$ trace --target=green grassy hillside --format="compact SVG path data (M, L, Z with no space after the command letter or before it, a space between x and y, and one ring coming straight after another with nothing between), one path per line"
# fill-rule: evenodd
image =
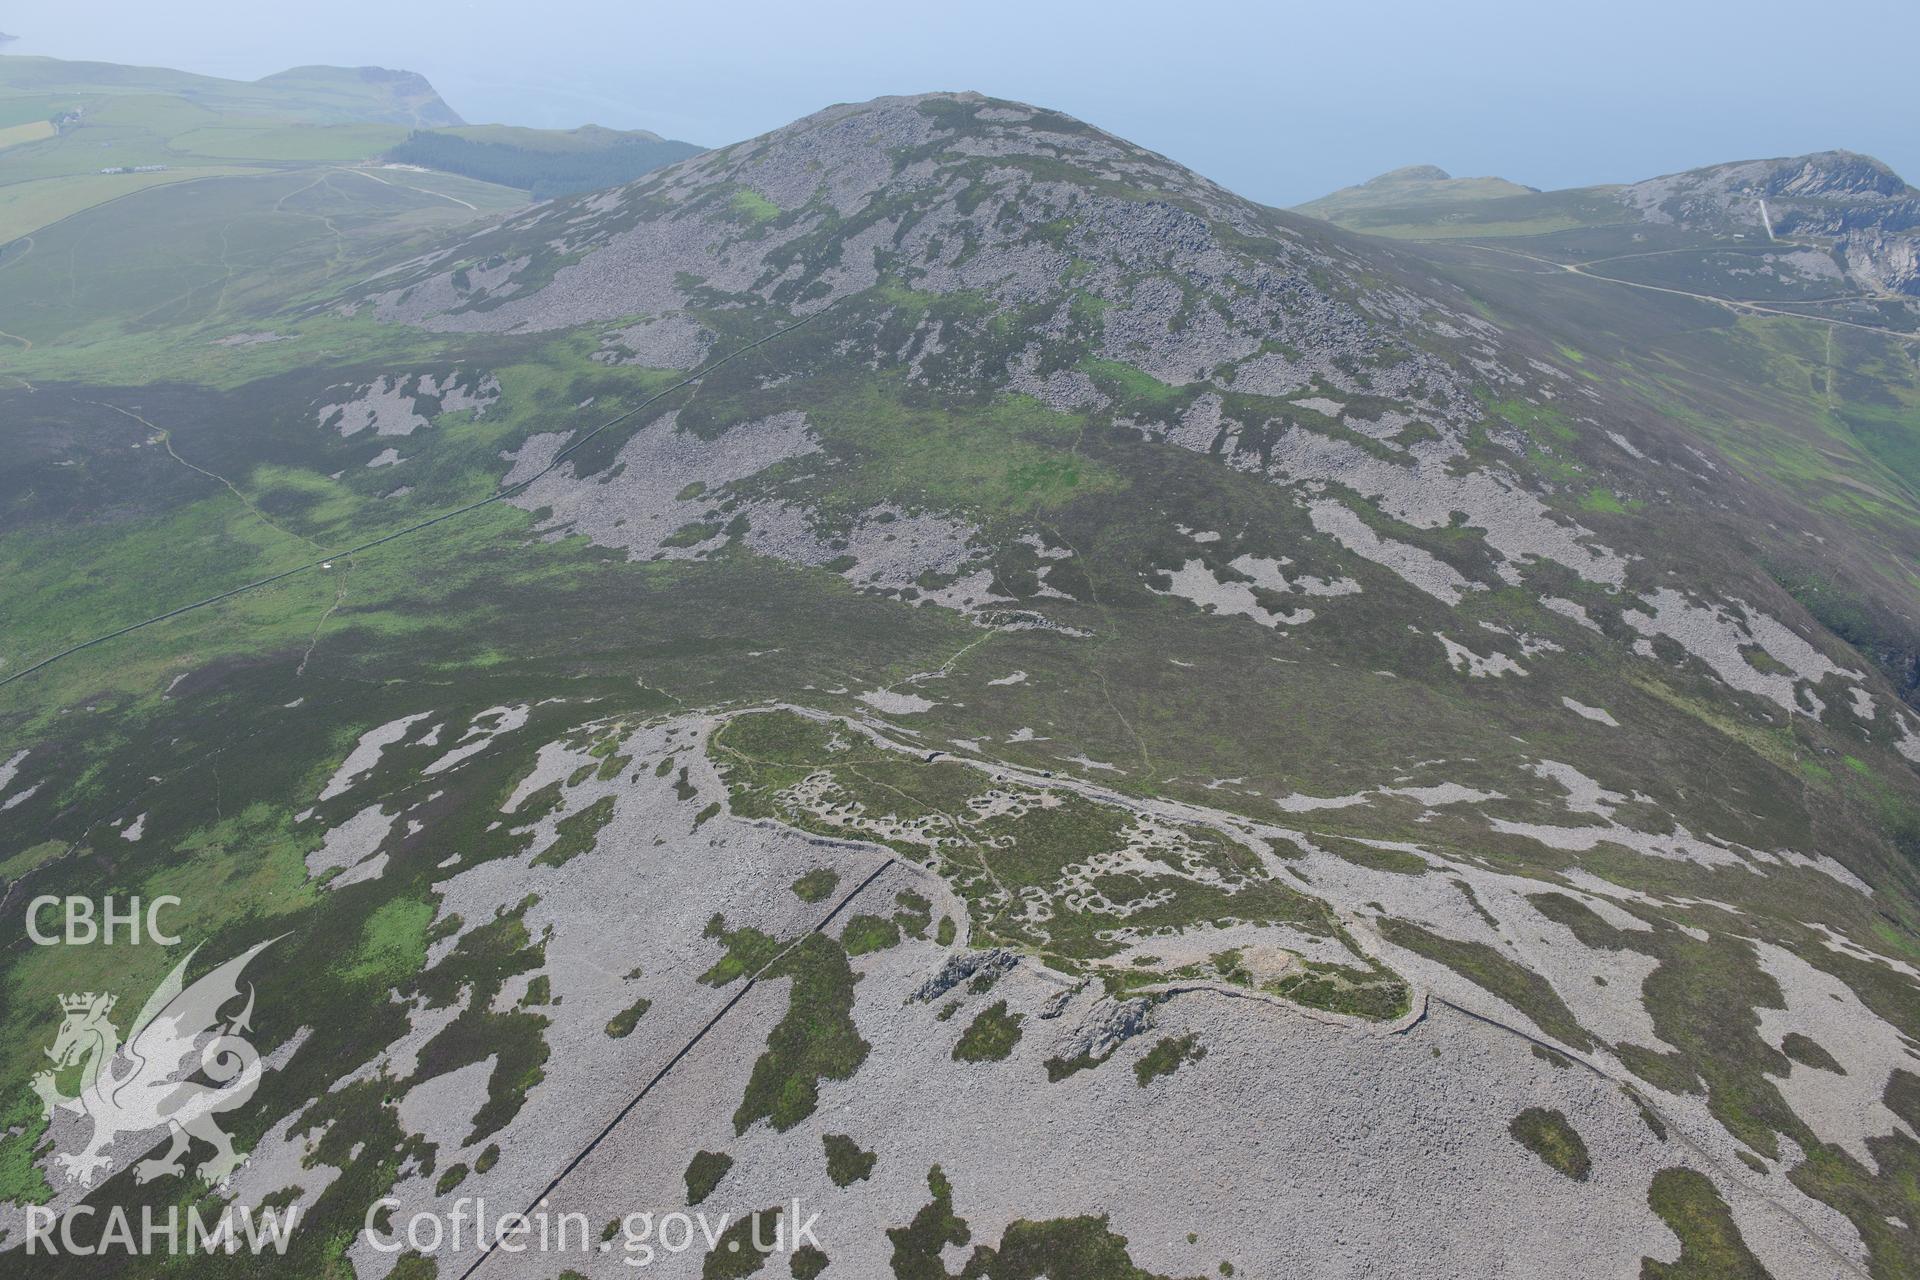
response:
M699 153L703 148L643 131L624 132L589 126L569 131L543 130L494 125L415 132L385 153L387 160L458 174L481 181L527 190L537 200L626 183L656 168Z
M1296 207L1296 212L1345 224L1378 210L1406 206L1426 207L1478 202L1538 193L1533 189L1498 177L1455 178L1436 166L1418 165L1400 168Z
M149 188L216 177L282 171L354 170L377 182L433 192L450 208L487 213L525 200L616 185L701 150L645 131L618 131L589 126L569 131L465 125L416 74L371 68L302 67L247 83L160 69L26 57L0 57L0 245L72 215Z
M302 68L254 82L230 81L171 70L0 55L0 245L80 212L154 187L224 176L370 164L418 126L458 122L425 81L412 74L378 69ZM442 185L448 207L474 212L508 207L522 197L497 186L412 175L403 180L415 188Z
M27 95L58 101L106 96L153 95L176 98L224 115L306 120L316 123L394 123L417 127L457 125L461 120L417 73L376 68L299 67L248 83L168 69L17 55L0 55L0 92L9 97Z

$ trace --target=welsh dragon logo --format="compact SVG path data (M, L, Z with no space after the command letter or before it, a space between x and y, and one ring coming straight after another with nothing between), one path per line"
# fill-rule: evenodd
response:
M242 1163L218 1118L248 1102L262 1078L259 1055L246 1038L254 1003L253 986L246 984L245 1005L234 1018L222 1019L221 1010L240 997L240 975L249 961L274 940L268 940L184 987L183 977L198 948L188 954L149 997L123 1043L110 1017L116 997L92 993L61 996L64 1019L48 1056L55 1066L34 1076L33 1087L52 1119L61 1109L91 1119L93 1132L83 1151L56 1153L55 1160L70 1182L90 1187L98 1170L113 1162L105 1152L120 1135L136 1136L166 1126L172 1143L160 1157L143 1160L134 1169L138 1183L185 1172L182 1159L194 1138L213 1146L215 1154L197 1167L196 1176L220 1184ZM55 1073L81 1065L79 1093L69 1096L59 1092Z

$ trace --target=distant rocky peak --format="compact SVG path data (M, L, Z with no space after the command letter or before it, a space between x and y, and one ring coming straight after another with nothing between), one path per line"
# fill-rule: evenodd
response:
M1653 179L1628 189L1681 193L1693 198L1726 202L1751 199L1876 201L1912 195L1912 190L1890 167L1872 157L1836 150L1791 157L1725 163Z
M1907 185L1890 167L1871 157L1839 150L1792 157L1729 163L1656 178L1623 188L1620 196L1649 220L1718 233L1738 230L1748 234L1803 235L1839 238L1866 232L1905 233L1920 225L1920 193Z
M1906 182L1886 164L1872 157L1845 151L1828 151L1778 162L1765 184L1766 194L1797 198L1896 198L1914 194Z

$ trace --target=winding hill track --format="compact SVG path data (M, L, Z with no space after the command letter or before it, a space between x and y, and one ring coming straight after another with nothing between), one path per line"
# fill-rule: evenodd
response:
M1470 248L1517 257L1588 279L1715 304L1737 312L1747 312L1789 318L1877 333L1911 344L1920 342L1920 333L1911 333L1880 326L1838 319L1809 316L1760 303L1611 277L1588 270L1585 263L1567 263L1514 249L1468 241L1454 241Z

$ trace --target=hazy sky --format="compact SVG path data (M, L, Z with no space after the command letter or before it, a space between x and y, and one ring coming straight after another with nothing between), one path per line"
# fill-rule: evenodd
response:
M421 71L466 119L568 127L586 122L640 127L712 146L759 133L830 103L937 89L973 89L1059 108L1178 160L1254 199L1288 205L1407 163L1435 163L1459 175L1494 174L1544 188L1641 178L1711 162L1841 147L1875 154L1920 183L1920 107L1904 47L1914 37L1914 0L1848 0L1845 26L1800 0L1621 0L1578 8L1491 0L1347 0L1347 4L1205 0L967 0L935 6L867 0L737 0L722 6L607 0L332 0L295 6L248 0L89 0L88 4L23 6L0 16L0 27L21 38L10 52L152 64L247 79L302 63L375 64Z

